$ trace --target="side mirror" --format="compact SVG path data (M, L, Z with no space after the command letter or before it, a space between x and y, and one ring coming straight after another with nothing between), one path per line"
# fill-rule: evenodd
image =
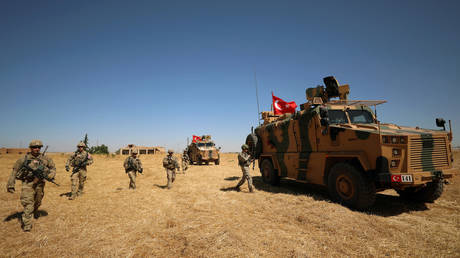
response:
M444 132L445 130L445 123L446 123L444 119L442 118L436 118L436 125L439 127L443 127Z
M219 150L221 150L221 147L218 147Z

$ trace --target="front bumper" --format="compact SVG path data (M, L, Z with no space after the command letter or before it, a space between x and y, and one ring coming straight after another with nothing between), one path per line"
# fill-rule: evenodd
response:
M423 185L429 182L440 180L448 179L453 177L454 175L459 173L459 170L455 168L449 168L451 169L446 169L428 172L420 172L398 173L379 173L376 179L378 183L385 184L389 184L397 186L414 186Z

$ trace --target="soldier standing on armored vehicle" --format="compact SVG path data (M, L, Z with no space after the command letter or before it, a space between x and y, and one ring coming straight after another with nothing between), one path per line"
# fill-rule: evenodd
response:
M175 180L176 174L176 169L179 170L180 168L179 164L176 157L173 156L174 151L171 149L168 150L168 154L163 160L163 166L166 170L168 183L167 181L167 187L169 190L172 186L172 184Z
M7 184L7 191L14 194L15 188L15 180L17 179L22 181L22 189L20 199L24 209L22 216L22 229L26 232L30 231L32 227L32 214L36 219L39 216L38 209L44 196L44 191L45 183L44 179L49 181L53 181L56 171L54 163L52 159L40 153L40 150L43 145L40 140L34 140L29 143L30 152L16 161L12 172Z
M93 164L93 159L89 153L85 150L86 146L84 142L80 142L76 145L78 149L74 153L67 161L65 167L67 172L71 171L70 170L70 166L73 166L71 177L71 194L68 200L74 200L78 196L83 195L84 186L87 176L87 170L86 166Z
M253 193L254 191L253 189L252 178L249 171L249 167L251 163L253 160L250 154L249 153L249 149L248 145L244 144L243 144L241 148L242 148L242 152L239 153L238 158L238 163L242 170L243 175L242 176L241 180L240 180L235 188L238 191L240 191L240 186L243 185L246 180L247 180L248 184L249 192Z
M182 155L182 170L185 175L185 172L188 168L188 164L190 163L190 159L187 153L187 149L186 151L185 149Z
M129 187L129 189L136 189L136 174L138 171L141 175L143 171L143 169L142 164L139 158L137 157L138 151L139 150L135 149L131 151L131 156L127 157L124 162L124 165L125 171L128 175L130 180Z

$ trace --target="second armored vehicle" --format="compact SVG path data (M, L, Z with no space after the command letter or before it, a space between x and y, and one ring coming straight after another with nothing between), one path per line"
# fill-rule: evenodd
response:
M201 137L194 137L193 141L187 148L187 153L190 160L190 164L200 164L198 165L204 164L208 165L210 162L214 162L216 166L220 164L220 154L219 152L220 148L216 148L215 143L211 139L211 135L205 135Z

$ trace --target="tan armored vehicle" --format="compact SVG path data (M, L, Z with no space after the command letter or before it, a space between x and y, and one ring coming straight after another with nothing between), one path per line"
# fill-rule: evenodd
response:
M201 165L203 163L207 165L211 162L215 162L215 166L220 164L220 156L219 151L221 147L217 148L212 140L210 135L205 135L191 143L187 148L187 153L190 159L190 164L197 164Z
M334 77L325 77L324 81L325 85L307 89L307 103L301 105L301 110L293 114L286 114L274 117L273 112L261 112L265 123L258 127L247 137L246 142L250 147L250 151L258 161L263 181L275 185L279 184L280 178L285 177L308 183L326 186L332 198L338 202L357 209L364 209L374 204L376 192L388 189L395 189L402 198L424 202L432 202L441 196L446 178L451 178L454 172L451 144L453 131L445 132L444 119L436 119L436 124L444 130L432 130L399 126L392 124L381 124L372 109L387 101L373 101L347 100L349 85L340 86ZM338 97L338 100L330 100Z

